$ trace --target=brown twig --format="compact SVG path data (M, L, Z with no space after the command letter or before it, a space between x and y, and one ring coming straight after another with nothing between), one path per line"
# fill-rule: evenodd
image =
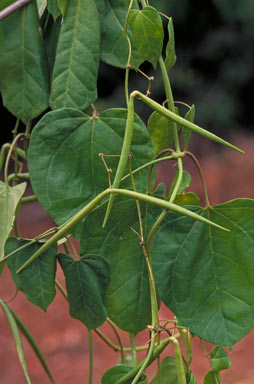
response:
M0 21L6 18L17 10L21 8L33 0L17 0L17 1L13 3L1 11L0 12Z

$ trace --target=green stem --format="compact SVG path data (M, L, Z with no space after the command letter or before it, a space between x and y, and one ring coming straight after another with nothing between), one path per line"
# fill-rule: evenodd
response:
M16 145L16 144L20 138L24 136L24 135L25 134L21 133L16 136L11 145L7 156L4 171L4 178L6 183L8 183L8 172L9 164L11 157L13 151Z
M152 352L151 356L147 365L148 366L149 365L162 353L169 343L173 341L173 339L177 338L181 335L179 334L178 334L173 337L170 337L164 340L156 347L154 349ZM115 383L116 384L123 384L135 376L140 369L144 363L144 362L146 359L139 363L137 367L133 368L133 370L128 373Z
M9 175L8 178L8 180L9 184L11 180L12 181L14 179L18 178L28 180L30 179L30 177L29 173L13 173Z
M124 365L125 359L124 352L124 348L121 336L116 326L113 321L109 318L107 318L107 321L110 325L114 331L116 335L119 345L121 354L121 360Z
M137 352L136 348L134 335L131 332L130 335L130 340L132 355L133 363L133 365L135 368L138 364Z
M153 160L139 167L132 171L132 173L133 175L152 165L157 164L157 163L173 159L177 158L178 155L175 152L174 154L156 159ZM130 173L121 178L121 182L125 180L131 176ZM180 155L183 156L183 155L184 154Z
M128 56L128 60L126 65L125 80L125 95L127 108L128 108L129 102L129 73L131 64L132 48L130 39L127 31L129 14L132 8L134 0L131 0L129 6L126 17L125 22L124 29L124 33L128 43L129 51Z
M113 194L117 194L121 195L138 200L143 201L146 203L153 204L180 214L185 215L195 220L197 220L223 230L228 231L227 229L199 215L194 212L190 211L185 208L158 198L140 193L128 190L120 189L115 189L111 188L104 191L98 195L88 204L76 214L68 221L60 227L56 234L55 234L44 244L36 251L32 257L17 270L17 273L19 273L38 257L65 235L69 230L77 224L85 217L98 205L100 201L108 195Z
M89 348L89 384L92 384L93 380L93 345L92 330L88 330Z
M143 375L144 371L150 363L151 360L154 353L155 345L155 338L156 332L153 330L152 329L151 336L151 340L149 348L147 355L139 369L134 379L131 383L132 384L137 384L142 375Z
M184 152L191 158L196 166L197 169L200 177L203 188L203 189L205 200L206 207L209 207L210 205L208 195L208 193L204 176L202 169L198 160L194 154L188 151Z
M30 195L32 196L27 196L22 198L21 200L21 204L25 203L29 203L37 201L37 197L34 195Z

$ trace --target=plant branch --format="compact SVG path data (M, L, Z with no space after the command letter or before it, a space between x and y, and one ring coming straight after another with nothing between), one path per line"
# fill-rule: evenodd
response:
M113 194L117 195L117 194L142 201L159 206L168 210L187 216L191 218L213 226L226 231L230 231L229 230L199 215L194 212L190 211L185 208L158 198L150 196L140 193L128 190L120 189L115 189L111 188L113 189L108 189L102 192L98 195L89 203L69 220L58 229L57 233L53 235L50 239L37 250L32 257L28 260L18 269L16 273L19 273L38 257L65 235L67 232L77 224L93 210L100 202L103 199L108 195ZM17 253L17 250L13 252Z
M0 12L0 21L6 18L17 10L21 8L33 0L17 0L17 1L13 3L4 9Z

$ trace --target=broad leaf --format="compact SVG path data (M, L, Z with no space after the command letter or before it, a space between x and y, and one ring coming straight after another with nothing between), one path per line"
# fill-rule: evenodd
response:
M177 194L175 199L173 203L181 206L188 205L193 205L200 206L200 200L198 196L194 193L192 192L189 192L185 193Z
M217 346L212 349L210 354L211 358L210 363L213 370L218 371L229 369L231 365L231 362L226 351L222 347L218 346Z
M29 301L46 311L49 305L54 299L56 292L55 285L56 263L56 257L57 247L53 246L47 250L44 254L35 260L26 268L22 272L18 274L16 272L36 251L43 243L36 242L23 249L9 258L7 263L11 272L12 278L17 288L23 292ZM9 238L6 244L5 250L7 255L8 254L31 241L25 240L18 240L15 238Z
M204 339L213 343L230 347L250 331L253 326L254 288L254 261L253 257L254 247L253 237L254 233L253 221L254 217L254 201L249 199L237 199L217 206L204 209L192 207L193 211L229 229L231 232L225 232L190 219L170 212L156 233L152 246L152 264L158 293L167 306L175 313L182 325L189 327L190 331Z
M175 64L176 62L175 45L174 36L174 32L173 21L171 17L168 23L168 42L166 48L166 54L165 65L168 72Z
M61 15L61 11L58 5L58 0L48 0L47 5L48 12L51 14L55 22L56 22L56 19Z
M12 229L14 223L15 215L17 208L26 188L26 183L19 184L14 187L11 187L1 181L0 182L0 213L1 217L0 224L0 260L2 260L4 256L4 251L5 243Z
M68 4L61 29L57 47L56 56L53 72L53 76L50 99L50 105L52 109L56 109L66 107L72 107L80 109L84 109L94 102L97 97L97 79L100 49L100 33L99 18L97 8L93 0L71 0Z
M67 7L69 0L57 0L58 6L60 10L63 17L64 18Z
M162 150L171 147L173 143L174 139L174 132L173 130L174 122L166 118L157 112L153 112L149 118L147 127L149 132L152 143L154 147L155 153L157 154Z
M103 161L99 156L100 152L106 155L119 155L121 151L127 115L127 109L114 109L103 112L95 119L86 115L79 111L71 109L63 109L51 112L44 116L33 130L29 151L29 169L33 189L40 202L51 215L58 225L63 223L84 206L93 198L109 186L108 177ZM133 169L153 159L153 151L146 128L140 118L136 114L135 119L133 140L131 148L131 163ZM139 172L135 178L137 188L144 191L146 187L146 172ZM105 157L106 163L113 170L111 177L113 181L119 157ZM52 139L52 132L55 133ZM126 183L122 185L131 185Z
M110 219L105 228L102 228L102 224L105 214L106 204L92 213L85 221L81 241L81 252L100 254L106 258L110 264L111 274L111 280L106 292L105 303L110 318L123 330L136 334L147 326L151 321L150 294L146 261L140 244L140 240L130 227L134 228L137 232L139 229L136 202L132 200L121 200L116 202L112 208Z
M184 150L187 150L189 143L192 131L184 127L182 127L182 137L184 145ZM195 115L195 105L193 104L190 109L186 114L184 118L189 121L193 123L194 123Z
M187 171L183 171L181 182L180 184L177 192L180 194L182 192L188 187L189 187L191 180L191 176ZM178 173L179 175L178 169L175 176L175 177L170 188L169 195L170 197L176 185L178 178Z
M105 291L110 280L110 272L108 263L103 257L96 255L87 255L83 256L78 260L74 260L70 255L64 254L58 255L59 262L63 270L65 276L67 292L69 303L71 316L78 319L87 326L88 329L98 328L105 320L107 316L107 311L103 302Z
M219 373L214 371L209 371L206 375L204 379L204 380L203 384L219 384L221 383L221 379Z
M153 64L155 69L162 51L164 34L163 29L161 18L158 12L155 8L151 7L144 7L142 11L136 10L131 10L129 17L129 23L134 36L135 43L142 56L147 60Z
M15 1L16 0L1 0L0 8L0 12L1 11L7 7Z
M176 362L174 357L168 356L162 360L160 367L160 380L159 382L158 375L158 374L154 377L150 384L175 384L178 382L177 375Z
M39 115L48 107L48 78L46 60L44 51L42 38L40 33L38 12L36 2L32 1L31 3L10 15L9 17L0 22L0 88L2 95L4 106L14 115L19 118L25 123Z
M114 384L123 377L131 371L133 370L133 367L125 365L119 364L107 370L104 374L101 381L102 384ZM139 380L138 380L137 384L147 384L147 380L145 375L143 374ZM132 378L127 381L125 381L125 384L131 384L133 380L133 378Z
M129 48L128 42L124 30L126 17L129 5L129 3L125 0L106 0L106 5L102 29L101 52L101 59L106 63L121 68L125 68L128 62ZM127 31L132 45L132 53L131 64L138 67L144 60L144 59L135 46L133 36L128 25ZM137 1L135 0L133 8L138 8Z

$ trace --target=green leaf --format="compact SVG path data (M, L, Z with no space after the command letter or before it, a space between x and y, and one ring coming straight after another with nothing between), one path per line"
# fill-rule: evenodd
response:
M65 11L66 13L67 6L69 2L69 0L57 0L58 6L60 10L63 17L65 16Z
M175 199L173 203L181 206L189 205L193 205L200 206L200 200L198 196L194 193L192 192L189 192L185 193L177 194Z
M136 334L147 326L151 321L150 292L149 287L147 267L138 236L129 227L139 230L136 202L132 200L117 200L112 208L110 219L105 228L102 228L102 224L105 214L106 204L99 208L89 215L85 221L81 239L81 253L94 253L99 254L106 258L110 265L111 275L111 280L106 292L105 303L110 318L122 329L131 333Z
M47 0L37 0L37 5L39 17L40 19L41 17L42 16L44 12L47 7Z
M16 187L11 187L1 181L0 182L0 210L1 214L0 227L0 260L4 259L4 251L5 243L9 235L12 230L16 211L22 197L25 191L26 187L26 183L22 183L15 186Z
M222 231L173 213L168 213L155 236L152 245L152 263L155 280L159 295L164 302L176 315L182 325L189 327L191 332L206 340L216 344L230 347L248 333L253 326L254 290L254 261L253 257L254 247L253 239L254 231L253 223L254 219L254 201L250 199L238 199L217 206L204 209L192 207L193 211L229 229L229 232Z
M103 302L105 291L110 280L110 271L108 263L103 257L96 255L88 255L82 256L79 260L75 260L70 256L66 254L59 254L58 259L65 275L67 292L70 308L70 315L85 324L88 329L93 329L99 327L105 320L107 316L107 311Z
M188 373L187 371L186 378L187 384L197 384L196 378L195 377L193 373L194 372L189 371Z
M39 20L36 2L32 1L31 3L10 15L9 17L1 21L0 26L0 88L2 95L4 106L14 115L19 118L25 123L39 115L48 107L48 97L49 93L48 86L48 78L46 60L42 38L39 29Z
M174 140L174 133L173 129L174 123L170 120L163 116L157 112L153 112L149 117L147 129L148 129L152 143L154 147L155 153L157 154L162 150L171 147Z
M83 110L97 99L97 79L100 50L100 29L98 12L94 0L71 0L68 4L63 23L61 29L57 47L55 63L54 64L52 84L50 98L50 105L52 109L56 109L64 107L72 107Z
M8 322L12 332L17 351L20 362L27 382L29 384L31 384L31 380L28 372L24 353L23 345L20 336L19 332L18 327L14 318L7 305L0 299L0 304Z
M151 7L144 7L142 11L136 10L131 10L129 17L129 23L134 36L135 43L142 56L148 61L156 68L158 61L162 51L163 45L164 33L161 18L158 12L155 8Z
M103 384L114 384L128 373L133 370L133 367L125 365L119 364L115 366L106 371L103 376L101 382ZM139 380L138 380L137 384L147 384L147 380L145 375L143 374ZM133 378L132 378L125 382L125 384L131 384L133 380Z
M225 369L229 369L231 365L231 362L226 351L222 347L218 346L217 346L212 349L210 354L211 358L210 362L211 366L214 371L220 371Z
M56 22L57 18L61 15L61 11L58 5L58 0L48 0L47 5L48 12L51 14L55 22Z
M38 345L35 341L27 327L25 325L15 312L6 304L5 304L11 313L19 329L22 333L32 348L43 368L48 377L51 382L51 383L55 384L55 382L47 364L43 355Z
M124 30L125 22L129 4L126 0L106 0L106 6L103 19L101 43L101 60L110 65L122 68L126 68L127 62L128 62L129 48L128 42ZM141 56L134 43L133 35L128 25L127 31L129 39L130 39L132 47L132 51L131 64L138 67L145 59ZM134 0L133 8L138 8L137 1Z
M1 0L0 8L0 12L1 11L10 5L15 1L17 0Z
M54 299L56 292L55 285L56 263L56 257L57 247L53 246L46 251L43 255L31 263L28 267L18 274L16 272L24 263L27 260L41 247L43 243L37 243L32 244L9 258L7 263L16 287L24 293L29 301L46 311L49 305ZM15 238L9 238L6 243L6 248L5 246L6 253L10 253L29 242L28 240L18 240Z
M219 384L221 383L221 379L219 373L214 371L209 371L206 375L204 379L204 380L203 384Z
M162 361L160 367L160 383L158 378L158 374L154 377L150 384L175 384L178 382L177 377L177 373L175 357L167 356Z
M184 145L184 150L187 150L189 143L192 131L190 129L183 127L182 128L182 137ZM194 103L186 114L184 118L189 121L193 123L194 123L195 115L195 106Z
M178 193L180 193L184 191L187 187L189 187L191 180L191 176L187 171L183 171L182 179L178 189ZM171 196L174 189L177 181L178 179L178 173L179 175L178 169L175 176L175 177L170 188L169 195L170 196Z
M176 62L175 45L174 32L173 21L171 17L168 23L168 42L166 48L166 54L165 65L168 72L175 64Z
M106 155L119 155L121 151L127 115L127 109L113 109L103 112L95 119L88 116L79 111L71 109L63 109L51 112L44 116L33 130L29 149L28 162L33 189L40 202L53 218L58 225L63 223L81 209L92 199L109 186L107 173L102 160L99 156L100 152ZM151 160L154 155L147 130L140 118L136 114L134 124L134 132L131 150L131 163L133 169ZM146 172L139 172L135 178L137 188L146 191ZM119 159L118 157L105 157L108 167L112 169L111 179L113 180ZM130 186L130 179L121 184ZM38 153L43 154L38 161ZM54 137L52 140L52 132L54 132Z

